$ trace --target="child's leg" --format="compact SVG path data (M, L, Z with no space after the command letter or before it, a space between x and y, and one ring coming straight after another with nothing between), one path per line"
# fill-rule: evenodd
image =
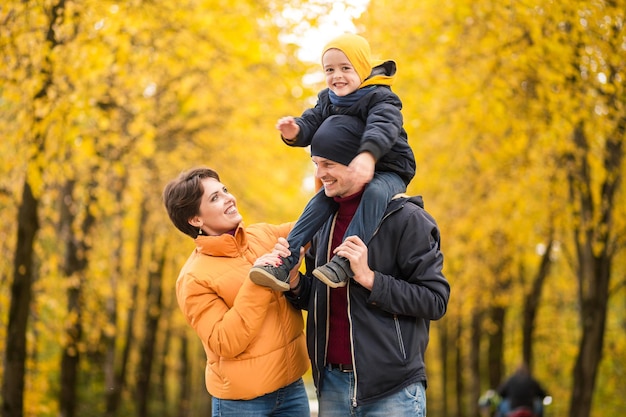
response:
M304 210L287 237L291 253L289 257L283 258L283 264L277 267L270 265L262 265L252 267L249 273L250 279L257 284L268 287L280 291L289 291L289 273L293 267L298 262L300 254L300 248L308 243L331 215L337 210L337 203L331 198L326 196L322 188L308 203Z
M344 238L348 236L357 235L367 244L371 239L383 217L389 202L395 194L406 192L406 185L397 174L389 172L376 172L372 181L366 186L360 203L346 231ZM313 275L332 288L345 286L349 278L353 276L348 259L334 255L330 261L314 270Z
M337 211L338 205L333 198L326 196L322 187L308 203L289 234L287 238L291 252L290 257L283 260L289 271L298 262L300 254L300 248L310 242L315 234L325 223L331 215Z
M393 196L406 191L406 185L397 174L390 172L376 172L374 177L370 183L366 186L360 203L347 229L344 237L355 235L359 236L364 243L368 244L380 222L381 222L389 202Z

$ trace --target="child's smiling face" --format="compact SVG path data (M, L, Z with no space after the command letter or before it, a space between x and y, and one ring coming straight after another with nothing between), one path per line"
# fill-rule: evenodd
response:
M325 52L322 59L322 63L327 85L337 96L345 96L357 90L361 84L361 81L358 74L345 54L341 50L332 48Z

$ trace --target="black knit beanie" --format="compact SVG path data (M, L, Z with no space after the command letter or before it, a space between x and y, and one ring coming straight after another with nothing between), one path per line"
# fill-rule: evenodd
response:
M327 118L320 126L313 136L311 144L311 156L317 156L328 159L347 166L359 152L361 140L364 128L364 124L358 117L343 115L334 115Z

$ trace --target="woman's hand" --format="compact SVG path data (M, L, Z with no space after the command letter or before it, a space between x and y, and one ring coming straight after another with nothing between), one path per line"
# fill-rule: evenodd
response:
M269 265L276 267L280 266L283 262L281 257L285 258L291 255L289 248L289 244L286 239L281 237L276 243L272 252L262 255L255 261L254 266ZM291 269L289 274L291 286L293 288L297 285L299 278L299 269L304 256L304 248L300 247L300 254L298 262Z
M290 286L292 289L297 287L299 282L300 278L299 270L304 256L304 248L301 246L299 260L290 271L289 275L290 281ZM274 252L281 256L285 257L291 254L289 247L288 241L284 238L279 238L274 248Z
M282 261L279 256L275 254L272 252L265 254L256 259L256 260L253 265L253 266L257 266L270 265L276 267L278 267L282 262Z

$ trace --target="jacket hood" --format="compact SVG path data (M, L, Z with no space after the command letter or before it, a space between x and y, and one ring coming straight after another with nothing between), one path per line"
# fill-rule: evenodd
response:
M380 60L373 63L372 70L368 78L363 81L359 88L361 88L372 85L382 85L391 86L395 78L397 67L395 61L391 60Z

